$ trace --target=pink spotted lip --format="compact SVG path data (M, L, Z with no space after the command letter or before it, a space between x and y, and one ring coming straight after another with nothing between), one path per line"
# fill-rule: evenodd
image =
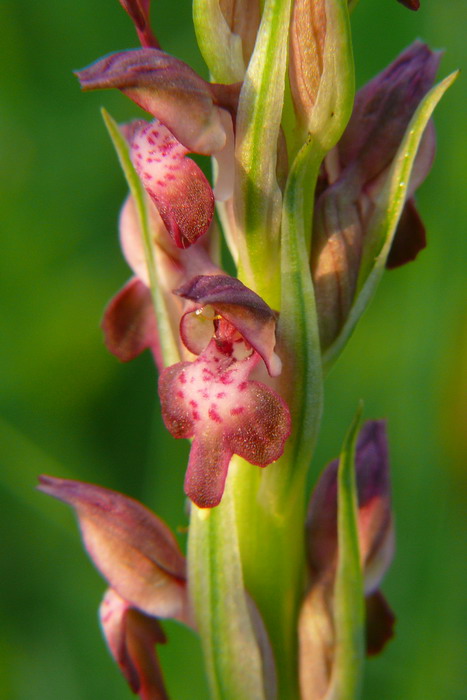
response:
M188 150L180 143L162 123L155 120L150 123L140 122L133 130L131 138L131 156L133 164L147 191L157 208L167 230L179 248L187 248L208 230L213 216L214 208L214 197L208 181L197 165L187 156Z
M246 412L247 406L245 391L248 387L247 377L260 358L255 352L246 362L236 362L219 351L217 344L214 341L196 362L186 364L179 374L176 383L176 396L182 401L187 400L187 407L186 416L188 421L194 423L214 423L219 425L229 423Z
M251 348L251 353L239 351L231 337L213 337L208 346L194 362L179 363L165 369L159 378L159 390L164 423L175 438L193 438L185 481L185 491L191 500L201 508L218 506L222 496L230 460L235 453L253 464L263 467L278 459L282 455L285 443L291 429L290 413L284 401L275 391L263 384L249 379L249 375L260 360L259 354Z

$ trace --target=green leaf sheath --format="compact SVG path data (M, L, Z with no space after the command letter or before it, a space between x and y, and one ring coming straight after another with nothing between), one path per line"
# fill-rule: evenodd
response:
M232 83L242 80L245 69L243 58L241 37L231 31L221 11L219 0L193 0L193 18L198 46L207 65L214 81L225 83Z
M355 447L361 414L360 407L346 436L340 457L338 475L338 560L334 591L334 620L336 649L330 688L326 696L326 700L356 700L359 696L364 656L364 590L363 577L360 559L357 514L357 498L355 464Z
M277 147L282 111L287 60L288 30L291 4L291 0L266 0L254 52L249 64L241 92L237 116L236 181L235 187L236 217L243 235L239 237L239 278L248 286L254 289L272 308L279 309L280 297L280 253L281 193L276 180Z
M237 536L237 528L229 475L221 504L212 510L201 510L193 505L190 524L188 553L190 593L195 609L195 615L202 642L212 694L215 700L264 700L265 696L263 687L262 662L247 606Z

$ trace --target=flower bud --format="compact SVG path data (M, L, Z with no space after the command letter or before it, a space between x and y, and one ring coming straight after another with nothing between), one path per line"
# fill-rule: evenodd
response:
M255 45L256 37L260 22L260 16L261 12L259 0L219 0L219 5L223 15L232 33L240 37L242 41L243 56L245 66L247 66Z
M389 483L389 466L385 425L383 421L369 421L362 428L357 442L355 459L358 500L358 521L361 559L366 582L365 590L374 590L388 566L392 552L386 549L392 540L392 524ZM337 557L337 482L338 460L334 460L326 467L317 484L310 501L306 524L308 561L312 574L316 577L334 568Z
M326 151L333 147L340 136L350 116L354 92L353 60L352 55L348 11L346 5L339 0L294 0L290 30L290 56L289 75L291 92L295 109L300 125L306 134L311 134L319 143L322 150Z
M92 484L47 476L41 476L39 490L67 503L75 509L86 549L97 568L114 590L133 606L147 614L159 617L183 618L187 613L185 560L172 533L163 521L137 501L121 494Z
M115 53L105 57L88 67L76 73L84 90L118 88L145 110L151 113L169 129L175 138L191 152L210 155L222 149L226 141L226 134L215 99L219 96L212 96L216 89L200 77L185 63L157 49L146 48ZM226 87L220 96L231 99Z
M351 118L337 146L326 156L316 194L311 259L311 267L318 311L321 346L325 351L336 338L350 313L355 297L362 259L368 239L368 231L395 156L411 119L420 102L433 84L439 60L439 54L431 52L427 46L417 41L405 50L393 63L358 92ZM432 128L428 128L420 146L415 162L407 194L408 201L394 243L394 253L389 255L389 266L393 267L414 258L425 243L424 229L411 201L415 187L421 183L428 173L434 154L434 138Z
M318 700L325 697L331 680L336 649L334 610L334 582L338 557L337 508L337 490L338 460L334 460L326 467L317 484L310 501L306 526L306 541L311 584L302 606L299 624L300 650L300 675L303 700ZM378 588L392 558L394 545L389 485L389 467L385 424L381 421L369 421L363 427L357 440L355 462L358 503L358 528L361 562L363 571L367 613L367 653L378 653L393 634L394 617Z

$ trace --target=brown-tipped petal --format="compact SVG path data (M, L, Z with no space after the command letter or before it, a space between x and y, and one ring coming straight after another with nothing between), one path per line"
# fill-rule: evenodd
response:
M112 88L120 89L140 106L161 121L190 152L211 155L225 147L226 136L218 108L214 103L210 85L199 76L185 63L157 49L146 48L117 53L107 56L88 67L76 73L83 89L88 90Z
M150 0L118 0L132 20L135 26L138 36L143 47L160 48L159 42L152 31L149 18Z
M356 473L358 497L358 518L360 549L364 573L366 594L378 587L393 557L394 543L389 476L389 461L385 421L366 421L360 432L356 449Z
M67 503L75 509L86 548L95 565L113 589L134 606L147 614L159 617L181 617L186 609L185 560L174 537L166 524L139 502L121 494L92 484L47 476L41 476L39 490Z
M108 589L100 606L100 618L103 632L111 652L127 681L133 693L138 694L142 700L169 700L165 689L162 674L154 645L166 643L166 638L159 623L155 618L147 616L133 607L112 589Z
M169 233L179 248L187 248L208 230L214 213L214 197L208 181L198 166L187 156L188 150L179 143L164 125L156 120L151 123L142 125L135 129L131 139L131 157L136 170L141 179L146 190L152 199Z
M337 336L347 317L354 299L361 259L363 235L363 224L355 190L352 183L338 181L323 192L316 203L311 258L311 268L317 307L321 347L324 351Z
M368 655L375 655L381 652L385 645L394 635L394 627L396 619L384 596L380 591L376 591L365 599L366 608L366 651Z
M322 700L328 688L331 674L335 645L332 606L332 593L333 589L332 580L322 580L310 588L304 600L300 611L298 628L299 638L299 666L300 694L301 700Z
M423 97L433 85L441 54L430 50L428 46L419 41L416 41L404 51L383 71L358 91L350 121L338 145L340 163L343 168L358 161L358 175L362 182L368 182L379 175L391 162L399 146L410 120Z
M282 453L291 429L290 415L286 404L276 392L261 383L247 379L259 360L259 355L254 352L238 360L234 344L227 339L214 338L196 361L176 364L164 370L159 379L159 392L164 422L168 430L177 438L193 438L185 487L188 495L199 507L212 507L218 504L222 496L228 465L232 455L237 454L253 464L264 466L278 459Z
M289 70L291 91L296 111L305 123L309 119L316 101L323 70L323 64L324 46L326 34L326 16L324 0L296 0L293 7L290 35L290 63Z
M420 1L418 0L398 0L398 2L402 4L407 8L411 10L416 11L420 8Z
M361 429L356 448L356 474L358 498L358 519L360 550L365 578L365 589L368 594L378 586L392 558L393 546L393 538L389 483L389 466L386 434L384 421L368 421ZM321 576L334 568L337 551L337 480L338 460L334 460L326 467L317 484L311 498L307 518L307 544L310 569L315 576Z
M221 316L232 325L263 359L271 376L278 376L281 371L281 363L279 357L274 353L276 321L277 315L260 297L237 279L226 275L198 275L174 292L180 296L196 303L199 309L210 305ZM203 320L202 332L198 334L193 333L193 320L190 316L195 310L191 309L183 317L181 323L181 337L188 349L195 354L200 354L208 343L214 332Z
M414 199L409 199L405 205L400 218L386 263L386 269L393 269L414 260L420 251L426 247L426 234L425 227L417 210Z
M164 367L153 306L150 291L138 278L133 277L109 303L105 310L102 325L106 345L109 351L124 363L130 361L147 349L151 349L160 372Z

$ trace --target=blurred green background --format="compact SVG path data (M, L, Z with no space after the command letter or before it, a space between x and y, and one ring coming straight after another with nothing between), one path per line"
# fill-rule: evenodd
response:
M156 395L156 375L149 355L123 366L105 351L98 325L105 303L129 276L116 237L118 211L127 190L98 111L102 104L121 122L139 113L120 93L81 94L72 72L106 53L137 45L131 24L116 0L60 2L1 0L0 13L2 63L0 121L1 312L0 317L1 390L0 431L0 698L7 700L117 700L132 697L101 640L96 611L105 586L83 552L70 510L33 490L38 472L89 480L140 498L182 533L186 523L182 483L187 445L175 441L162 429ZM367 663L364 700L457 700L466 696L467 678L462 662L467 628L465 541L467 430L467 356L466 219L467 116L465 79L462 75L437 109L438 155L432 175L419 193L418 202L429 232L429 246L416 263L387 274L376 298L327 383L326 408L315 469L334 457L360 397L365 400L365 418L388 417L398 540L397 555L383 588L398 616L397 635L382 657ZM353 17L358 84L365 82L417 36L446 51L441 70L442 76L465 63L466 0L423 0L420 13L411 13L393 0L362 0ZM174 700L204 700L207 696L200 654L194 635L171 623L165 625L171 642L161 651L169 690ZM195 48L188 0L158 0L153 7L154 24L166 50L204 70Z

